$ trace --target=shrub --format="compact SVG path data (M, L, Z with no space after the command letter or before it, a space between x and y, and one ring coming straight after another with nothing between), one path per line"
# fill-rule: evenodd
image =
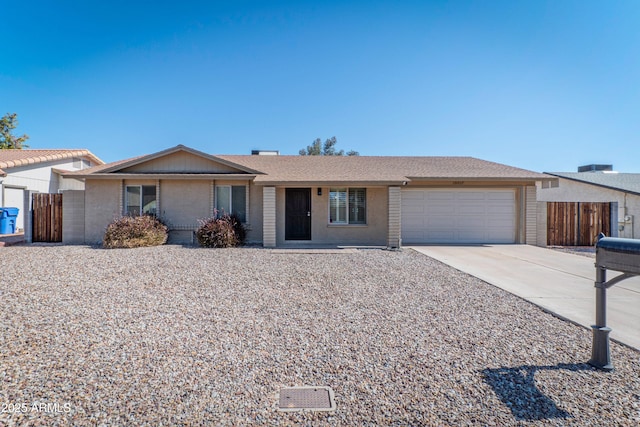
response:
M235 247L243 244L246 237L246 230L237 216L226 214L220 217L215 217L200 221L201 225L196 232L196 236L200 245L204 247L211 247L215 248L228 247Z
M126 216L116 219L107 226L102 245L106 248L130 248L163 245L167 241L168 235L168 228L157 217L146 215L141 216Z

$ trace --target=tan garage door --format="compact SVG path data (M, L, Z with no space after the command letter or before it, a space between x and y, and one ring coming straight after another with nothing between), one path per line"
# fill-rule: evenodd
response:
M438 243L451 244L474 243L516 243L516 212L515 189L419 189L402 189L402 244Z

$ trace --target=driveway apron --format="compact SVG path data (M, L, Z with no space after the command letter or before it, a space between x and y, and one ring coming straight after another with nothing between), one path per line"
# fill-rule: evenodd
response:
M529 301L557 315L589 328L595 323L595 258L561 252L550 249L527 245L477 245L475 246L416 246L404 247L424 254ZM640 276L625 280L607 290L607 326L612 327L611 338L640 350ZM621 274L610 270L607 273L607 280Z

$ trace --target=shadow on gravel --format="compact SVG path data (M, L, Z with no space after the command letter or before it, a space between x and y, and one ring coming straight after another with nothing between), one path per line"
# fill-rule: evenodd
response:
M558 407L553 400L546 396L536 387L534 375L539 370L567 370L571 371L596 370L591 366L583 362L583 364L560 364L552 366L535 366L527 365L510 368L486 369L482 371L486 383L491 386L498 397L511 411L514 417L519 421L530 420L540 420L560 418L572 418L571 414Z

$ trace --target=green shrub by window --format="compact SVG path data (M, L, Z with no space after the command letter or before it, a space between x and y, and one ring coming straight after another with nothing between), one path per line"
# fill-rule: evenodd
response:
M201 225L196 232L196 236L200 245L204 247L221 248L239 246L243 244L246 238L246 231L240 219L235 215L226 214L219 217L215 217L200 221Z
M156 217L149 215L141 216L126 216L116 219L108 225L103 240L103 246L106 248L130 248L163 245L167 241L168 235L168 228Z

